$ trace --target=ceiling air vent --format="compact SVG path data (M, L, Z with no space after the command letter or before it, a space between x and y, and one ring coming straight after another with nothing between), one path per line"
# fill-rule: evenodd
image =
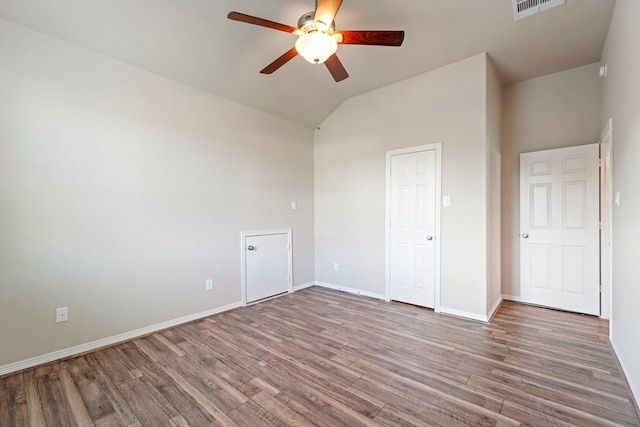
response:
M523 18L527 17L557 6L564 4L566 0L512 0L513 4L514 14L515 20L519 20Z

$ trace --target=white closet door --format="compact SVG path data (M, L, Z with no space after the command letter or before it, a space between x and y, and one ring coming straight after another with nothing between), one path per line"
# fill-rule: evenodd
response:
M598 166L599 148L597 143L588 145L520 154L520 239L521 269L521 297L524 302L594 315L600 315L599 246L599 173Z

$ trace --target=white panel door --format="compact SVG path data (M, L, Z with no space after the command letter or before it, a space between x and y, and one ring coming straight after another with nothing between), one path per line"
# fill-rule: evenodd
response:
M600 315L599 268L599 174L598 165L599 149L598 144L520 154L520 211L521 297L524 302L594 315Z
M246 297L246 304L290 291L290 274L289 237L287 233L279 234L249 235L244 237Z
M390 299L433 308L435 299L435 275L436 188L436 150L429 150L391 156L390 195L389 263Z

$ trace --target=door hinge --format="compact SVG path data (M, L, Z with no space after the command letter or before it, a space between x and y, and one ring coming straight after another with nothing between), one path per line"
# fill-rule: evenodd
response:
M600 221L599 220L598 225L599 230L602 230L603 228L603 223L604 222Z
M600 168L604 167L604 160L602 159L598 159L598 167Z

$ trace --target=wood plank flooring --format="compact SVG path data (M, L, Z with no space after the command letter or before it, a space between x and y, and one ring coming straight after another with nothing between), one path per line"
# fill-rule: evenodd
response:
M489 325L441 315L425 309L318 288L309 289L211 317L91 353L0 378L0 426L287 426L454 426L458 425L497 426L640 426L640 419L627 385L607 340L608 322L596 318L505 302Z

